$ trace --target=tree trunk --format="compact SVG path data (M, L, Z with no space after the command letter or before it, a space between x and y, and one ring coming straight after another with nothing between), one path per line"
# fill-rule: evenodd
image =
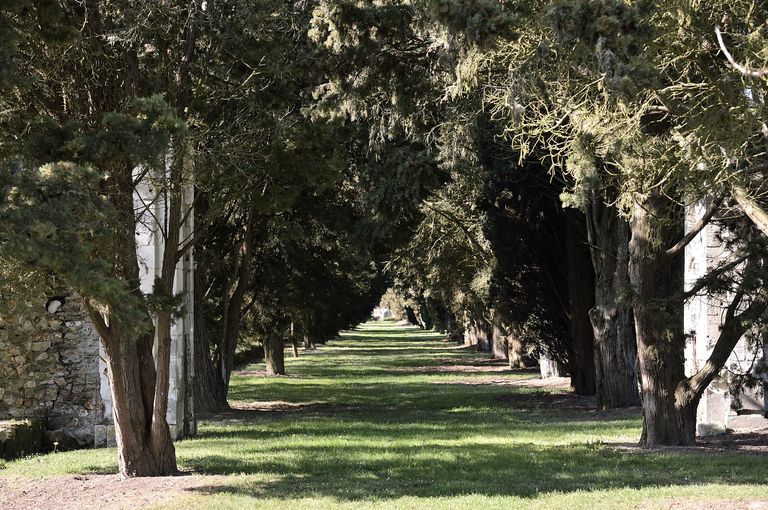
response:
M176 470L174 449L166 417L168 409L168 399L170 387L170 370L172 335L172 318L176 310L169 305L164 305L156 311L155 350L155 365L157 370L150 435L151 446L154 454L160 459L166 459L165 451L171 451L170 456L173 460L173 471ZM189 164L189 156L186 144L183 139L175 148L169 178L169 188L167 192L167 205L168 215L165 227L165 239L160 276L156 279L154 293L160 293L160 298L169 300L173 297L182 222L182 209L183 179L185 172L185 166Z
M589 316L594 335L594 352L598 409L609 409L640 405L637 371L637 348L635 338L635 329L630 296L631 292L628 272L630 228L614 208L606 205L606 201L613 202L615 196L597 197L593 195L586 213L589 239L595 276L595 290L594 305L589 312Z
M292 346L294 359L299 357L298 346L298 340L296 336L295 329L295 325L294 321L291 321L290 326L290 341Z
M462 344L464 341L464 335L465 333L463 324L454 313L450 313L448 320L448 339L453 341L458 344Z
M122 223L115 231L112 245L114 272L134 293L137 316L124 317L125 310L106 309L94 305L86 295L85 301L90 316L100 336L106 353L107 373L109 378L120 473L121 477L156 476L175 473L177 469L174 449L166 419L168 384L168 362L170 346L159 345L158 361L152 356L155 333L146 301L141 293L135 234L132 167L125 161L123 166L114 171L114 189L111 200L116 209L122 212L120 216ZM159 381L156 366L160 368L164 381Z
M640 443L645 446L668 445L691 445L695 443L697 401L678 398L678 385L685 380L684 365L684 338L682 293L683 271L682 256L669 257L662 247L672 246L681 229L661 223L675 216L677 211L669 199L653 195L647 196L635 195L631 225L632 236L630 242L629 275L632 288L643 414L643 432Z
M165 422L165 416L153 421L154 398L156 383L156 376L152 354L153 333L149 332L137 336L120 334L117 324L111 323L109 336L103 337L112 402L114 423L118 453L118 463L120 475L124 478L131 477L168 475L176 472L175 452L167 426L163 427L153 426L153 422L160 421Z
M203 302L204 283L202 277L202 270L198 270L193 272L195 280L194 287L194 363L195 367L194 390L195 408L202 413L214 413L229 410L229 406L227 402L227 392L219 372L217 372L212 362L210 348L210 343L205 316L205 308ZM198 258L198 263L202 262Z
M405 307L406 316L406 320L412 325L416 326L420 326L419 321L412 307L408 306Z
M313 332L313 326L310 312L302 315L302 327L304 350L312 350L316 349L314 341Z
M284 343L282 338L277 334L272 333L268 335L264 342L264 348L266 368L266 375L269 376L285 375L285 364Z
M476 340L477 352L490 352L492 348L492 337L491 330L487 321L483 317L475 322Z
M500 318L497 313L493 313L492 336L492 354L494 359L501 360L508 360L509 356L507 338L508 332L502 327Z
M566 268L568 292L568 322L569 332L572 342L573 355L570 360L571 385L577 395L594 395L596 391L596 375L594 359L594 336L589 316L590 309L595 305L594 276L587 241L587 233L583 215L571 208L567 213L565 238L566 248Z
M521 329L518 323L513 322L505 324L506 337L505 337L509 366L510 369L521 369L536 366L537 361L526 352L525 345L520 337L520 333Z
M234 368L236 350L240 324L243 316L243 304L250 278L250 271L253 248L253 240L255 233L255 213L252 211L248 213L243 240L240 250L239 264L234 289L231 294L227 290L224 315L224 326L220 346L220 373L227 393L232 372Z
M316 348L309 333L305 332L304 331L303 338L304 350L312 350L316 349Z
M526 360L526 356L523 343L520 339L519 335L518 328L514 327L509 327L509 333L506 338L507 342L507 346L509 365L510 369L517 369L526 368L527 365Z

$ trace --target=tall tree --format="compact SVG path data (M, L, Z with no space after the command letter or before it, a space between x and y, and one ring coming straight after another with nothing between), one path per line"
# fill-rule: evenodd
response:
M9 113L6 129L16 122L20 135L4 149L6 160L29 169L21 174L5 218L11 223L45 208L33 208L31 204L59 200L63 211L88 213L77 218L65 213L33 220L51 230L68 234L70 243L82 238L84 249L69 250L79 261L69 267L46 254L61 246L49 235L35 239L9 238L4 247L4 255L44 272L50 271L81 294L106 350L121 475L142 476L175 472L175 454L165 417L169 379L170 323L179 306L172 295L173 277L179 256L179 231L184 213L181 208L181 189L187 166L183 118L188 95L188 71L194 51L197 5L193 2L135 9L129 5L94 2L63 6L50 2L27 2L7 17L17 32L14 64L33 78L34 86L18 87L2 98ZM167 234L160 278L150 296L141 293L135 234L140 221L148 221ZM134 208L135 187L159 174L152 184L161 188L169 203L168 225L157 223ZM35 16L55 14L62 31L71 35L65 46L36 38ZM65 190L75 188L99 208L82 209ZM42 256L24 257L22 252L39 251ZM67 185L59 192L50 187L55 182ZM127 30L137 25L137 19L146 20L139 30ZM166 91L168 101L153 93ZM157 357L152 353L157 341Z

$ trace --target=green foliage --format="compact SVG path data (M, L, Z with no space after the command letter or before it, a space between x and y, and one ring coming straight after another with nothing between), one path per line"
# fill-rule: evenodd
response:
M159 96L132 101L133 112L105 114L99 130L93 130L77 122L58 123L50 117L38 120L17 160L7 159L0 178L0 187L6 190L0 209L0 222L4 233L0 238L0 251L4 269L4 308L18 312L19 304L33 302L31 296L41 293L52 277L94 302L109 306L115 315L140 328L148 327L141 302L124 279L114 273L110 251L119 214L106 192L112 178L113 160L125 160L144 165L158 165L171 137L184 133L184 126Z

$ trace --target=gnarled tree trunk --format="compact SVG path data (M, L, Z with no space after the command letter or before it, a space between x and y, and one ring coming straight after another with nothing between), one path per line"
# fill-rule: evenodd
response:
M175 451L164 415L154 417L154 397L156 385L156 374L152 354L153 332L136 335L124 334L114 321L109 327L109 332L102 337L105 348L108 374L112 399L113 414L118 454L119 473L122 477L155 476L171 474L176 472Z
M155 333L145 299L141 293L135 234L132 167L126 162L114 172L114 191L110 197L115 208L123 213L119 217L122 223L115 231L112 245L114 274L125 282L135 296L137 310L143 317L142 324L136 323L135 317L129 325L113 310L95 306L86 295L85 302L92 320L99 334L106 353L107 373L110 385L120 473L121 477L156 476L176 473L175 451L166 418L169 377L170 335L165 330L157 332L165 338L158 338L158 358L153 357ZM170 329L170 321L158 316L158 327Z
M637 371L637 351L634 320L631 304L629 274L629 249L630 231L628 223L619 217L617 211L604 202L616 200L614 196L604 197L592 195L586 214L589 239L595 276L595 294L594 305L588 313L593 330L595 347L594 352L598 406L601 410L639 405L640 401Z
M629 273L632 288L643 414L643 430L641 444L648 446L663 445L691 445L695 443L697 401L678 398L678 385L685 380L684 366L683 289L683 271L682 256L668 256L662 247L671 246L682 229L668 223L677 211L669 199L654 195L635 195L631 225Z

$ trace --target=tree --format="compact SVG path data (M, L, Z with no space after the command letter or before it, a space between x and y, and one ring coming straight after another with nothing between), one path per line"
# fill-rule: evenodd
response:
M717 212L721 200L712 200L708 213L684 236L682 232L682 204L692 204L709 195L719 196L724 183L741 182L741 175L729 161L751 159L752 146L743 141L759 134L754 114L762 108L759 102L749 103L743 84L722 77L724 64L715 57L713 44L702 44L699 35L726 9L734 14L749 11L745 4L714 5L697 12L675 2L601 4L594 2L554 3L549 10L549 23L539 27L553 48L570 48L568 60L559 59L548 48L524 60L528 69L556 69L556 88L543 87L534 80L516 89L514 98L523 114L517 121L521 137L556 135L550 142L559 160L567 159L577 179L576 195L596 213L594 196L612 201L629 222L631 237L627 262L636 334L644 416L643 444L692 444L695 433L695 409L705 386L726 360L722 358L762 307L762 295L740 278L733 279L723 331L706 369L688 378L684 375L682 312L683 299L682 254L687 243ZM607 246L623 260L620 230L612 230L592 221L597 246ZM755 263L739 268L758 280L762 265L759 255L754 257ZM598 236L620 234L616 241L605 244ZM752 126L752 134L744 135L744 126ZM738 131L738 143L729 138Z
M140 476L170 473L176 470L174 450L165 418L169 378L170 322L179 309L172 292L176 261L184 254L179 249L179 229L184 216L181 207L182 183L189 171L183 117L188 95L188 75L195 44L195 18L198 11L196 4L170 4L138 11L128 6L113 3L108 10L99 2L61 7L51 2L24 2L7 17L17 31L14 64L36 79L33 86L18 87L3 98L7 111L6 128L23 134L4 147L6 162L18 162L28 170L17 180L5 219L12 225L27 215L51 233L35 238L9 238L3 247L4 255L43 273L52 272L83 297L106 351L112 396L121 476ZM135 213L133 198L136 186L154 175L164 176L157 181L168 198L169 214L161 274L151 295L144 295L140 289L135 234L137 222L148 219ZM55 16L62 33L71 34L65 46L36 39L35 16ZM67 266L46 253L63 248L60 243L82 240L82 248L67 251L78 262ZM47 207L33 208L34 202L61 204L62 210L83 215L55 214L44 218L33 216ZM138 18L146 19L141 31L125 32ZM52 186L57 183L67 191L63 197ZM169 44L177 36L185 42L179 46ZM167 101L154 92L167 91ZM76 204L75 188L84 202ZM153 356L153 343L157 343L157 358ZM167 48L158 59L157 48ZM37 251L43 256L22 256Z

